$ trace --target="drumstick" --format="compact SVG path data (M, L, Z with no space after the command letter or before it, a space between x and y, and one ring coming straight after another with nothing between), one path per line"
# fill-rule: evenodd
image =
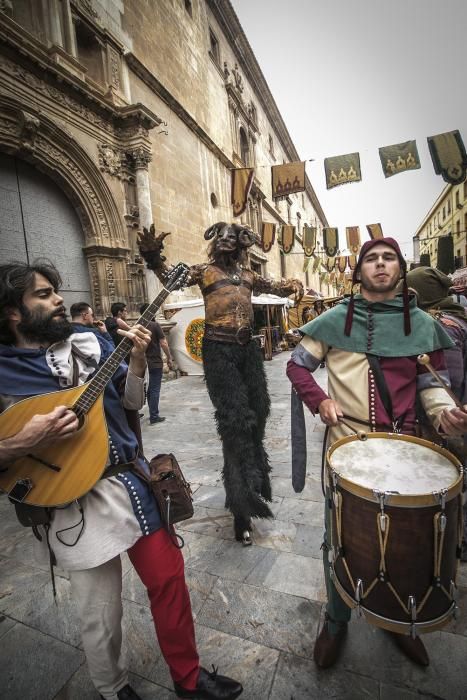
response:
M426 354L422 354L417 357L418 363L426 367L432 375L445 390L455 403L457 407L465 411L463 404L461 403L451 389L441 377L438 372L434 369L430 363L430 357Z
M358 439L362 441L364 441L368 438L365 432L360 430L358 431L356 430L341 417L339 415L338 420L339 422L344 425L350 430L351 430L353 434L357 435Z

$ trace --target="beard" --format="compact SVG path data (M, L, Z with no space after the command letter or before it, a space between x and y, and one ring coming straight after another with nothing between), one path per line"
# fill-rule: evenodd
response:
M400 277L398 275L396 279L388 279L385 283L380 285L372 283L369 279L361 278L360 281L361 287L365 290L369 292L388 293L392 293L398 286L400 281Z
M58 313L64 313L64 308L49 314L31 311L23 307L21 310L22 318L21 322L17 326L17 331L26 339L31 342L37 342L51 344L65 340L73 333L73 326L66 318L57 316Z

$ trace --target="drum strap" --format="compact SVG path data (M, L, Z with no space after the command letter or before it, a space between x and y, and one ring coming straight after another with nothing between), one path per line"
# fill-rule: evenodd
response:
M388 388L384 374L377 356L369 354L366 354L367 359L375 380L379 395L386 411L392 423L393 431L396 433L400 432L405 418L405 412L403 415L396 418L394 414L391 396Z

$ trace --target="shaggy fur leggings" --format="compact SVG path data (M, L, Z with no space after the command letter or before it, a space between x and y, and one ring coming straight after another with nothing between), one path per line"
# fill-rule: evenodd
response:
M248 526L251 517L273 517L266 501L271 501L270 467L267 454L263 445L266 421L269 414L270 402L261 352L256 343L252 341L245 345L218 342L204 338L203 357L205 376L209 395L214 406L217 429L222 442L224 459L223 480L226 493L226 505L234 515L236 536Z

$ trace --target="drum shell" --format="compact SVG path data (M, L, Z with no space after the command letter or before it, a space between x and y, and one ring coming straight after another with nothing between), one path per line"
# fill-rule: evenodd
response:
M412 494L387 493L384 502L384 514L388 516L388 536L385 553L385 580L380 580L381 544L378 517L382 510L378 491L352 481L349 475L344 478L332 468L332 454L339 447L355 440L358 436L349 436L335 442L327 452L328 482L332 492L331 541L333 549L332 572L337 591L348 605L354 607L358 604L371 624L402 633L410 633L413 620L408 610L409 596L413 596L417 607L416 622L418 631L423 632L439 628L449 620L456 608L452 583L456 581L459 539L462 528L462 468L457 458L446 450L430 442L410 436L380 433L367 434L367 439L381 438L419 444L443 455L458 471L458 477L439 491L444 492L444 510L442 511L439 493L432 492ZM436 522L442 512L447 516L443 539L439 579L435 579L435 544ZM340 550L338 537L336 499L339 504L341 545ZM364 597L357 601L356 585L360 578Z
M418 607L434 580L434 516L441 511L439 506L409 508L386 506L384 511L389 517L389 533L385 556L387 579L395 589L403 604L407 606L409 597L413 595ZM381 553L379 543L377 517L380 511L379 504L368 501L342 490L342 505L341 524L343 553L354 582L361 578L364 592L379 574ZM450 594L451 582L456 580L458 531L461 505L461 498L457 496L446 503L445 513L447 517L440 571L440 583L449 594L445 594L441 587L435 586L421 611L417 613L417 621L422 622L436 619L448 613L453 601ZM386 582L379 581L362 601L364 607L378 615L395 621L410 623L412 618L404 610ZM341 556L337 556L334 565L335 576L352 599L356 593L350 582ZM332 520L332 543L336 542L336 513L334 509Z

